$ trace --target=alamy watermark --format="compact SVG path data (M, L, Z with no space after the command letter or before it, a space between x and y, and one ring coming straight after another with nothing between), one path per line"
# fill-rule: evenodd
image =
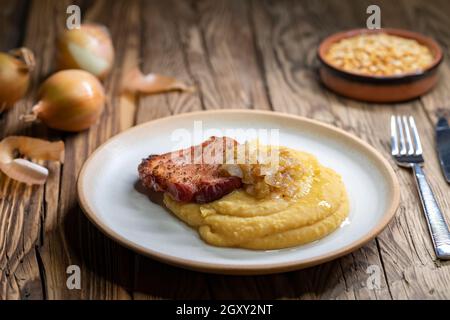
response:
M371 15L367 18L366 23L366 27L371 30L376 29L380 29L381 27L381 8L377 5L369 5L367 8L366 13Z
M263 163L273 166L277 166L279 162L280 129L274 128L229 128L225 129L215 128L203 128L203 121L193 121L193 129L179 128L174 130L171 135L172 146L171 150L172 161L193 164L259 164ZM195 145L199 146L195 148L188 148Z
M66 13L69 15L66 20L66 25L67 29L71 30L74 29L79 29L81 24L81 10L79 6L77 5L69 5L66 10Z
M68 275L66 282L66 287L70 290L80 290L81 288L81 270L79 266L77 265L69 265L66 270L66 272Z
M381 270L380 266L376 265L369 265L366 270L366 273L370 275L369 276L366 280L366 287L370 290L376 290L381 289Z

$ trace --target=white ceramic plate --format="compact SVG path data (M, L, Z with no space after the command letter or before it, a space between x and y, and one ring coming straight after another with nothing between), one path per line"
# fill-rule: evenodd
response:
M187 268L216 273L245 274L261 274L292 270L321 263L349 253L375 237L393 217L399 202L399 191L397 179L390 165L377 151L361 140L337 128L304 118L279 113L259 111L222 110L184 114L156 120L137 126L114 137L97 149L86 162L81 171L78 182L78 193L80 204L91 221L107 235L123 245L140 253L171 264ZM310 152L317 156L320 162L341 174L349 195L351 209L348 220L337 230L328 236L313 243L288 249L265 251L213 247L203 242L195 231L168 212L165 208L150 201L146 195L137 191L136 184L138 180L137 167L141 160L149 155L172 151L174 144L172 133L177 129L183 128L194 134L194 121L202 121L203 130L214 128L225 129L279 129L280 139L282 145ZM199 136L192 142L199 143L203 138Z

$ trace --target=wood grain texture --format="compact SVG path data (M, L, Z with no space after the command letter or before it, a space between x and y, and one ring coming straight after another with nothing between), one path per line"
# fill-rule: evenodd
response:
M334 19L321 19L320 30L325 34L329 34L336 30L358 27L364 23L361 14L369 3L359 2L352 3L352 10L342 10L342 1L327 1L327 6L315 2L305 6L285 6L277 3L273 6L267 3L265 12L255 13L256 19L262 19L256 29L262 30L272 21L279 21L281 25L277 24L262 37L266 41L272 34L270 47L261 50L273 55L267 59L267 75L271 75L273 79L268 78L269 90L274 88L270 95L273 99L274 109L289 112L295 112L337 125L361 137L381 151L389 158L386 136L389 132L388 121L391 113L409 113L420 119L419 126L426 129L422 133L427 159L427 172L431 181L438 183L442 192L446 192L447 185L443 181L433 146L434 137L431 124L428 120L425 97L417 101L394 105L378 105L357 103L331 94L324 90L317 81L309 81L317 76L313 60L308 60L314 53L301 48L315 48L321 39L320 33L310 31L319 29L315 17L324 17L329 12L333 12ZM409 172L396 168L402 183L402 204L395 221L389 225L388 229L377 238L376 244L379 248L379 265L384 267L387 280L388 292L393 298L444 297L449 294L448 284L449 276L448 263L443 263L447 268L437 268L428 234L426 223L420 208L413 180ZM408 20L401 20L397 17L407 14L406 5L386 8L389 2L382 2L379 7L390 15L383 15L383 24L409 28ZM433 284L424 288L417 279L426 275ZM442 193L440 197L443 210L447 212L448 203ZM411 284L405 279L406 273L415 280ZM263 20L268 14L270 21ZM435 91L426 97L436 95ZM403 25L395 25L400 21ZM309 90L301 90L307 86Z
M316 48L322 38L338 30L365 26L367 6L374 1L331 0L321 1L205 1L137 1L75 0L82 10L83 20L103 23L110 29L116 52L115 69L104 82L108 97L105 111L99 122L89 130L78 134L66 134L47 129L41 124L24 124L18 117L32 107L40 81L53 71L54 45L57 34L64 29L67 5L74 2L49 0L21 1L0 0L0 49L4 51L22 45L30 47L39 58L30 93L8 113L0 115L0 139L15 133L52 139L63 139L66 144L66 162L62 165L49 163L50 177L45 187L27 187L0 175L0 299L228 299L232 298L343 299L369 299L450 298L450 263L436 260L410 172L394 166L402 186L401 205L394 220L375 240L349 255L319 266L289 273L263 276L228 276L212 275L171 267L134 253L109 240L86 219L77 203L75 189L77 174L88 155L111 136L136 124L178 113L217 108L248 108L272 110L301 115L338 126L364 139L390 159L388 141L390 114L413 114L418 122L426 157L425 169L443 210L450 222L449 187L442 177L434 149L433 125L440 113L450 116L450 76L448 16L450 12L450 2L442 0L375 1L381 7L383 26L412 29L434 37L444 49L445 59L441 69L441 81L431 93L419 99L405 103L385 105L360 103L336 96L318 82ZM173 76L197 87L194 94L174 93L150 96L126 96L121 94L120 84L125 71L138 64L144 73L155 72ZM81 290L68 290L66 268L73 264L80 266L82 273ZM367 287L368 266L376 266L381 272L380 288L374 290Z
M44 205L45 187L28 187L6 178L2 175L0 179L0 196L2 200L0 206L1 219L0 232L0 288L0 298L6 299L29 298L45 298L44 276L39 253L37 248L41 237L41 222L44 216ZM19 45L27 46L41 57L37 62L36 67L37 72L32 76L32 87L28 95L9 112L2 115L0 133L1 137L13 134L19 134L42 137L49 137L46 129L42 128L19 121L19 116L27 111L32 102L32 98L36 90L36 84L41 76L49 72L49 66L48 62L53 52L45 49L46 42L35 35L39 32L46 34L50 39L52 35L51 27L39 21L39 16L47 7L47 3L43 2L40 7L31 7L28 11L34 10L36 15L28 15L26 23L23 19L11 20L11 25L5 29L18 36L17 40L12 38L5 45L6 49L11 49ZM10 13L19 17L24 14L18 14L13 7L9 6ZM19 30L23 30L24 35L19 35ZM34 23L34 28L29 25ZM50 178L53 179L53 171Z

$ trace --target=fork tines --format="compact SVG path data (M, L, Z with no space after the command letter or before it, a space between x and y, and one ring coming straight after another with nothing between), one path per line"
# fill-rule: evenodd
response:
M411 116L399 116L391 115L391 151L392 155L397 157L406 156L422 156L422 148L420 139L414 118Z

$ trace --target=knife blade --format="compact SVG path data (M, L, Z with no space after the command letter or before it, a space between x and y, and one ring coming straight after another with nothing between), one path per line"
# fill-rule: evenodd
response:
M446 180L450 184L450 128L448 123L446 119L440 116L436 125L436 137L438 154L442 170Z

